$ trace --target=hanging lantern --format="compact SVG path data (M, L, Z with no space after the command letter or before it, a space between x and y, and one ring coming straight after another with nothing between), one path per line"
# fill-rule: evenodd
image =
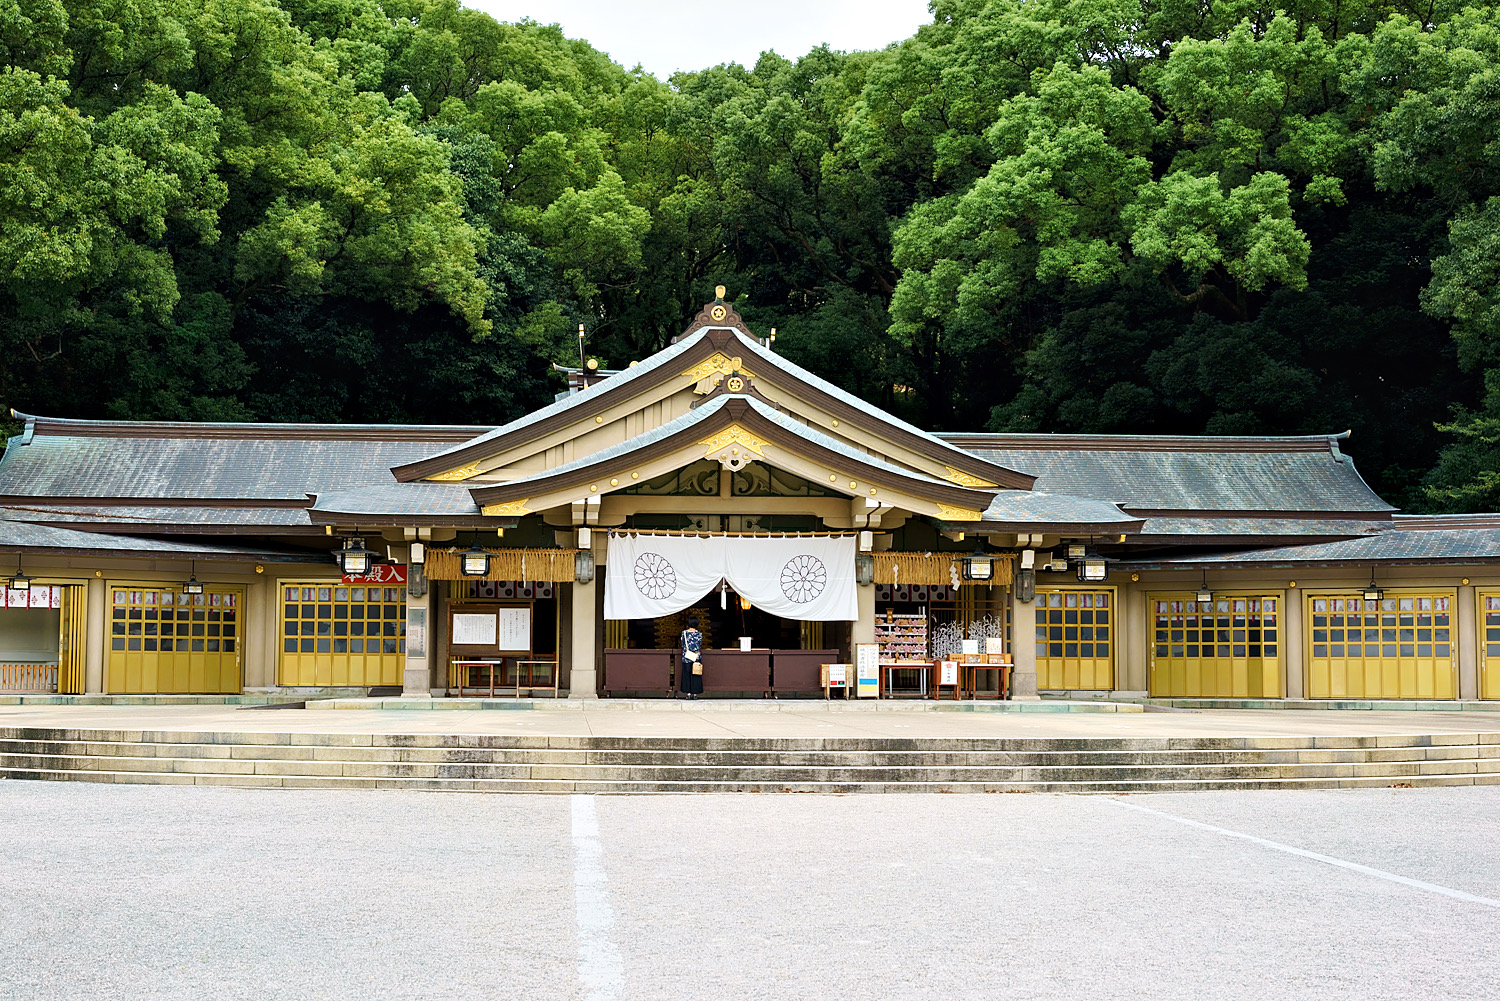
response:
M1370 582L1365 588L1362 593L1364 600L1368 602L1380 602L1383 598L1383 591L1376 582L1373 567Z
M185 595L198 595L204 593L204 585L196 579L195 560L191 565L190 578L182 585L182 593Z
M1083 543L1068 543L1065 547L1065 555L1068 560L1073 561L1083 560L1087 554L1087 546Z
M369 574L372 564L374 553L364 547L362 538L352 537L345 541L344 548L334 551L334 558L344 575L361 576Z
M993 558L976 548L974 553L963 558L962 563L963 576L965 580L987 582L993 580L994 575Z
M1107 579L1107 564L1104 558L1096 554L1084 556L1077 566L1077 576L1080 581L1089 582L1101 582Z
M21 565L21 559L19 551L17 555L18 561L18 566L16 574L11 577L7 585L9 590L20 592L25 592L30 590L32 582L31 578L24 574Z
M490 554L476 545L460 555L460 567L462 575L470 577L486 577L490 571Z
M575 554L575 581L580 584L587 584L593 581L595 576L595 563L593 550L589 548L582 548Z

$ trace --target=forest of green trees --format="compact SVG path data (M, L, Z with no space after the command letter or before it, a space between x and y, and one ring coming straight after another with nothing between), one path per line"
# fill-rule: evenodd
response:
M219 420L501 423L549 400L560 387L550 362L577 360L576 324L603 365L621 365L663 347L721 283L759 333L778 327L778 351L877 404L933 430L1287 434L1354 430L1349 448L1367 479L1391 501L1417 511L1496 509L1500 490L1500 9L1427 0L1303 0L1286 8L1240 0L933 0L931 24L885 51L763 56L753 68L728 63L658 81L538 23L505 24L449 0L3 0L0 12L0 402L25 412L91 417ZM694 61L714 62L712 39L704 39Z

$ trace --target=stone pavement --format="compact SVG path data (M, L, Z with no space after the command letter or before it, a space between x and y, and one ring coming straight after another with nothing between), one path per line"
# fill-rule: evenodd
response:
M584 704L579 711L459 710L416 712L399 710L315 711L296 709L247 709L219 706L0 706L0 727L51 727L77 729L330 733L491 734L495 735L791 738L802 737L920 738L1023 737L1058 738L1313 736L1346 736L1500 732L1500 716L1495 713L1284 710L1220 710L1131 713L1033 713L877 711L874 707L834 709L821 702L768 704L761 702L638 703L635 709L604 701Z
M113 786L0 781L7 839L0 874L0 1000L151 999L155 1001L322 1001L389 997L427 1001L524 998L528 1001L926 1001L1187 999L1221 1001L1393 1001L1495 998L1493 944L1500 939L1500 788L1205 793L1145 796L836 796L488 797L390 792Z

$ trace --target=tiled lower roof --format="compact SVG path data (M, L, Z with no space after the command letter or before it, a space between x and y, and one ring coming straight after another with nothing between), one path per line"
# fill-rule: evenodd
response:
M270 562L320 563L326 561L326 553L228 546L192 541L176 541L88 532L9 520L0 516L0 552L70 552L85 551L100 555L153 556Z
M1455 563L1470 562L1500 562L1500 529L1393 529L1370 536L1318 544L1279 547L1257 551L1186 556L1122 562L1118 565L1123 569L1148 569L1191 566L1265 566L1271 564L1371 564L1413 562Z

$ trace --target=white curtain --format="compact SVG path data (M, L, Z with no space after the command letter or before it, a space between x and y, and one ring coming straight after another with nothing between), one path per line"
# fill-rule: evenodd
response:
M788 538L661 536L620 533L609 536L606 567L605 617L609 619L657 618L691 607L717 587L722 580L757 607L784 618L819 621L851 621L859 618L855 576L856 536Z

